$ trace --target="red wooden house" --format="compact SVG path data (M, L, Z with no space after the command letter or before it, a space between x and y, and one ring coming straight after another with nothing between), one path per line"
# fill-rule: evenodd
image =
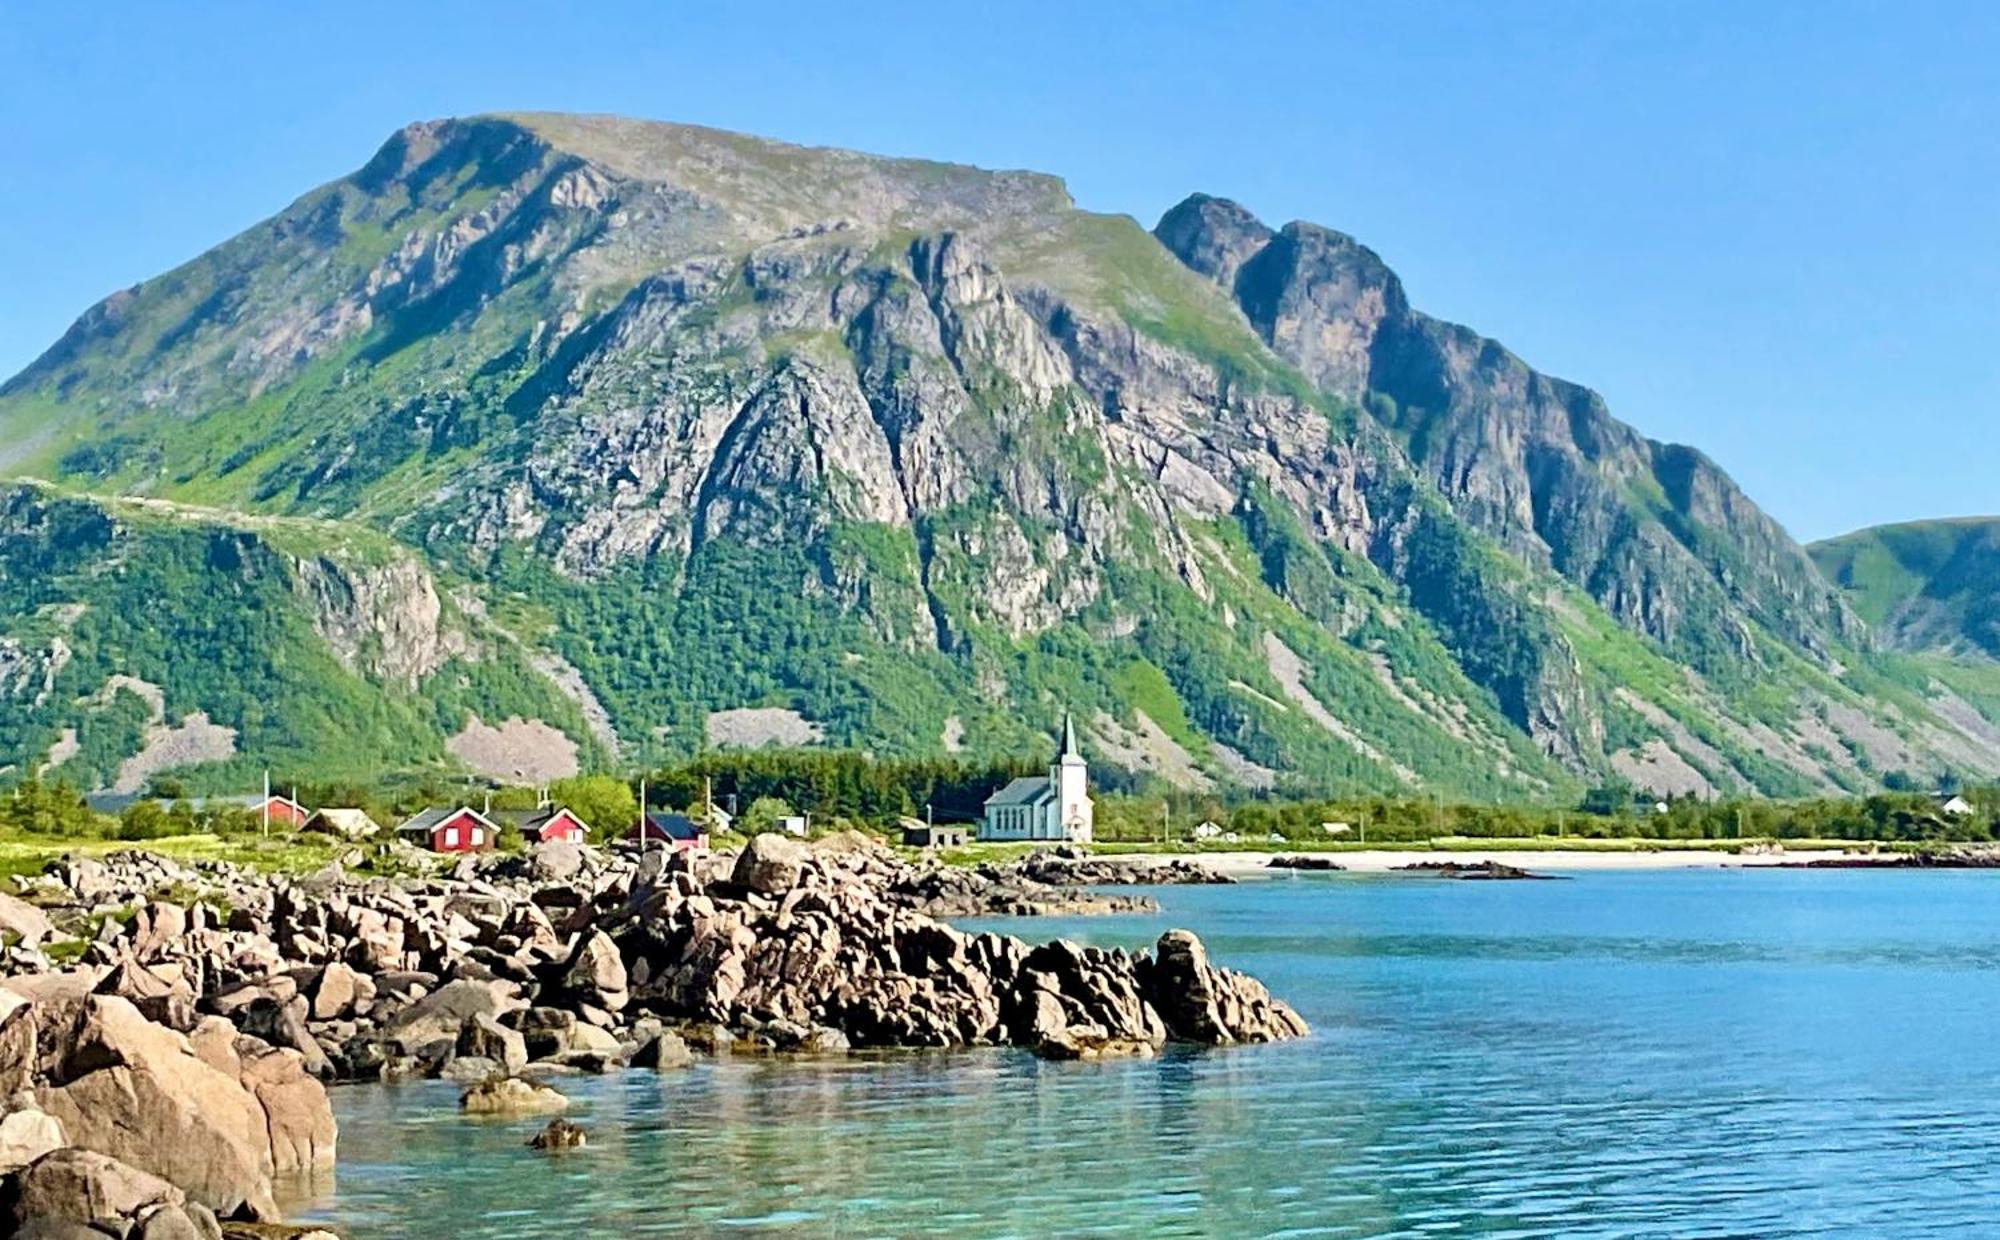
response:
M262 820L268 813L268 822L274 826L301 828L309 817L308 811L296 801L286 796L274 793L267 796L254 794L236 800L249 814Z
M686 815L648 812L626 832L626 840L642 842L647 847L665 847L675 850L706 850L709 845L708 833Z
M468 807L427 809L397 827L397 835L407 842L438 852L461 852L482 851L494 847L499 828L486 816Z
M544 805L534 810L497 813L493 816L502 823L517 826L528 844L561 841L581 844L587 842L589 835L589 826L567 807Z

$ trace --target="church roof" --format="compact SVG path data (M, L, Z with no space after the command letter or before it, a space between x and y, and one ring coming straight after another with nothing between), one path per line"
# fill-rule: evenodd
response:
M990 797L985 804L989 807L1043 804L1052 797L1053 792L1050 779L1045 776L1017 777Z
M1080 757L1071 715L1065 711L1063 726L1063 736L1060 757Z

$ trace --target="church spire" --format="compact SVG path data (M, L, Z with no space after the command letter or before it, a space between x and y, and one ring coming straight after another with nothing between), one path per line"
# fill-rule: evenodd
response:
M1065 758L1072 757L1080 757L1070 712L1065 711L1063 726L1062 746L1060 756Z

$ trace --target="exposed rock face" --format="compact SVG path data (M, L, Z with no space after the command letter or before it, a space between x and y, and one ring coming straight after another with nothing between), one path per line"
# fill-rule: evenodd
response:
M412 688L451 658L472 654L472 644L444 618L444 607L432 577L413 557L402 557L381 565L348 565L328 555L295 562L294 587L306 602L318 632L340 661L377 679Z
M1719 660L1758 658L1746 639L1711 652L1708 642L1744 632L1745 622L1766 626L1815 655L1859 634L1858 623L1789 538L1697 450L1649 441L1612 417L1595 392L1535 372L1492 340L1413 311L1396 276L1372 251L1336 231L1295 221L1274 233L1235 204L1196 195L1167 213L1154 233L1190 267L1229 289L1265 341L1322 388L1375 411L1459 514L1531 562L1550 565L1590 593L1618 620L1675 648ZM1656 496L1657 515L1634 509L1631 494Z

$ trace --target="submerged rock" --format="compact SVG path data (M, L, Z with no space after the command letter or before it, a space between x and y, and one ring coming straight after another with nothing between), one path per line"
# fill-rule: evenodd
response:
M1425 861L1394 867L1394 872L1418 874L1457 880L1542 880L1551 877L1489 859L1477 862L1465 863L1454 861Z
M587 1135L580 1126L561 1118L555 1118L527 1143L531 1148L548 1151L556 1151L581 1148L587 1145Z
M566 1110L569 1104L567 1097L548 1085L516 1077L491 1078L468 1089L460 1098L460 1109L469 1114L492 1114L501 1115L544 1114Z

